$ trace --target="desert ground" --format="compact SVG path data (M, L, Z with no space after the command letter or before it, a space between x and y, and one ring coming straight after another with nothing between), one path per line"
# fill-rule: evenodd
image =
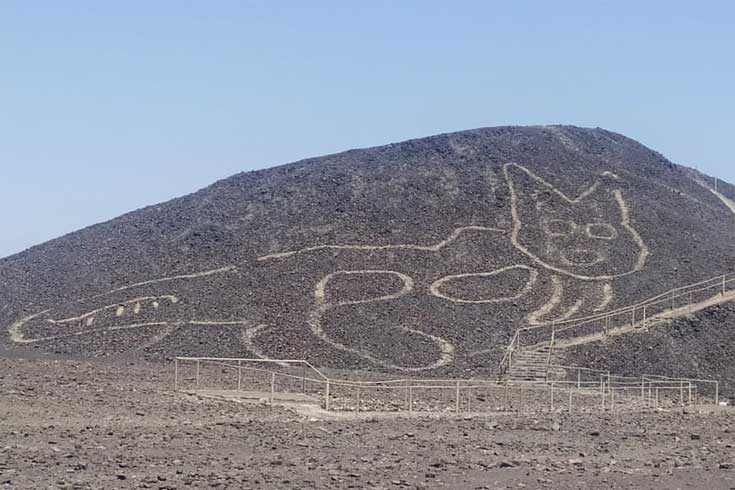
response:
M215 488L292 489L358 488L375 489L514 489L690 488L735 489L735 420L731 412L701 413L691 410L655 411L621 414L491 414L480 416L397 416L325 417L261 403L241 403L205 398L173 390L171 363L150 363L135 359L80 360L12 354L0 358L0 487L5 488L50 489L150 488L157 489Z

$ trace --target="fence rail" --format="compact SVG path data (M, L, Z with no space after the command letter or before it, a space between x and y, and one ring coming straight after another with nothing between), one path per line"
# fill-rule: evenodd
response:
M176 391L214 392L236 397L247 395L272 402L277 399L317 403L326 411L427 412L448 413L570 411L632 411L707 403L718 403L719 387L717 381L652 376L626 377L586 368L564 367L578 370L578 378L572 381L529 382L516 384L488 379L404 379L367 380L334 379L327 376L306 361L199 357L177 357L174 361L174 387ZM711 397L703 386L712 386L716 393Z
M674 289L650 298L642 302L610 311L582 318L551 322L523 327L516 330L505 352L500 364L500 373L507 373L512 365L514 353L523 348L531 349L549 346L549 364L552 358L552 351L556 348L567 346L576 341L598 339L616 332L648 326L656 322L668 320L687 312L693 307L705 307L718 302L722 296L735 291L735 273L729 273L708 280Z

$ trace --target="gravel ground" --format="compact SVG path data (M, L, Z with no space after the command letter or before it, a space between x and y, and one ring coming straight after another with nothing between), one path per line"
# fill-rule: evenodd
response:
M470 418L398 418L330 420L303 416L284 408L209 400L171 391L171 367L137 360L87 361L43 358L29 359L7 357L0 359L0 482L2 488L57 489L140 488L168 489L197 488L256 488L263 489L314 488L423 489L598 488L692 488L735 489L735 420L730 413L704 414L665 412L621 416L605 415L499 415Z

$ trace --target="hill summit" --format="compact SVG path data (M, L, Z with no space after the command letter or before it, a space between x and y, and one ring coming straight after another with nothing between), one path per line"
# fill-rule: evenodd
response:
M675 164L631 139L602 129L550 126L486 128L442 135L311 159L264 170L235 175L190 195L121 216L0 260L0 322L7 333L2 341L6 348L33 348L78 356L95 356L137 352L154 359L193 355L307 359L323 366L438 374L453 371L475 371L495 367L516 327L593 314L626 305L675 287L730 271L735 252L733 211L726 205L734 190L721 184L717 193L707 187L707 177Z

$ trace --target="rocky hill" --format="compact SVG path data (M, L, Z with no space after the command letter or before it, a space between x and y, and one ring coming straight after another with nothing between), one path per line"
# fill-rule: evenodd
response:
M669 162L659 154L626 137L605 130L554 126L478 129L337 154L229 177L193 194L121 216L0 260L0 323L6 333L2 346L85 356L137 353L153 359L192 355L305 358L321 366L390 370L433 375L495 368L514 329L523 325L590 314L628 304L671 288L732 270L735 266L735 216L727 203L734 189L723 184L716 193L708 188L708 177Z

